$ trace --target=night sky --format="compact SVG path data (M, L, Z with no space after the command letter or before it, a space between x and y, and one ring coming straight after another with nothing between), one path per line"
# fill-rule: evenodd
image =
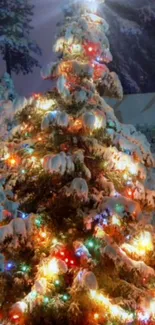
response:
M114 59L112 64L110 64L110 69L115 70L118 74L122 82L125 93L138 93L151 92L155 91L155 0L106 0L106 2L102 9L102 14L108 22L110 26L110 31L108 37L110 42L112 55ZM65 0L32 0L35 6L35 10L33 20L34 29L32 33L32 38L36 40L41 48L43 53L40 59L41 66L54 60L54 55L52 49L57 28L56 27L56 23L62 19L61 7ZM19 93L28 96L35 92L38 92L50 89L50 82L44 81L41 78L39 69L34 69L33 73L26 76L20 75L17 76L13 75L16 87ZM1 73L6 70L3 62L1 62Z

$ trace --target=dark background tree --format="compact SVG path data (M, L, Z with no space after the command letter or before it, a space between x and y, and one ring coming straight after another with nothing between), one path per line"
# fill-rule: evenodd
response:
M29 0L1 0L0 3L0 52L4 61L6 62L6 70L11 76L11 72L17 73L21 72L25 74L32 72L34 67L39 65L37 56L41 54L41 50L35 41L31 40L30 33L33 28L31 24L33 13L34 6L29 3Z
M155 2L151 0L106 0L102 13L110 26L108 38L110 42L111 50L113 57L113 61L109 66L111 70L113 70L119 75L125 94L136 93L146 93L155 91L155 87L154 83L155 77L155 68L154 70L155 62L155 41L154 43L155 35Z

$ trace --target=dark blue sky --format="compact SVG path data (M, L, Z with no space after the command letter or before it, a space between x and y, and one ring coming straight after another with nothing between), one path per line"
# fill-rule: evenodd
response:
M121 79L125 93L130 93L151 92L155 91L155 0L106 0L102 13L110 26L109 39L114 60L110 67L118 73ZM55 59L52 50L56 32L56 23L62 19L61 12L61 7L65 0L32 0L35 6L35 10L33 20L34 29L32 36L38 43L42 50L43 54L40 60L42 66ZM39 69L34 69L34 73L26 76L19 75L17 76L13 76L17 90L20 94L31 95L32 93L46 90L51 88L50 82L44 81L41 78ZM1 72L5 70L5 65L1 62Z

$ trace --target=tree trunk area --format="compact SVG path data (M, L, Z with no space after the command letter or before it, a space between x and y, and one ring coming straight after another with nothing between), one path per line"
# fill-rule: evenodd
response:
M5 47L5 54L4 58L6 63L6 71L11 77L11 60L10 51L7 45Z

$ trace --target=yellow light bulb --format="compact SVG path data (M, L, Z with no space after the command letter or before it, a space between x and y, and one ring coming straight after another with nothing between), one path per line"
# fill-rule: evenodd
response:
M123 247L127 252L132 253L134 253L139 256L143 256L148 252L153 250L153 243L151 234L147 231L143 231L138 237L133 240L132 244L126 244L126 243L122 245L122 249Z
M94 314L94 319L97 320L99 319L99 314L97 313Z
M36 107L39 109L45 110L49 110L51 107L55 105L55 101L52 99L45 99L41 98L37 100Z
M58 242L58 241L55 237L52 241L52 244L56 245Z

